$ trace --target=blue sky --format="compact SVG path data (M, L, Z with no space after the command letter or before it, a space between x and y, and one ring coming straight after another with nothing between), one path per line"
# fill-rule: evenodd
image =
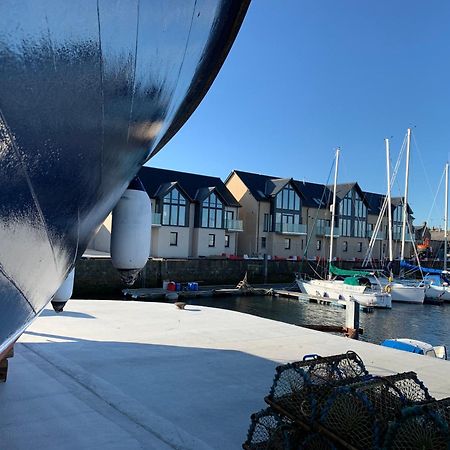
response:
M436 207L430 211L450 148L450 0L253 0L239 35L218 77L202 103L187 123L173 139L149 164L159 167L217 176L223 179L234 169L326 183L336 146L341 146L340 182L358 181L363 189L384 193L386 188L384 137L390 137L393 164L400 149L407 128L412 126L416 144L412 146L410 188L410 203L414 210L417 224L427 218L433 226L443 223L443 187L438 195ZM405 167L402 163L401 174L392 194L402 195Z

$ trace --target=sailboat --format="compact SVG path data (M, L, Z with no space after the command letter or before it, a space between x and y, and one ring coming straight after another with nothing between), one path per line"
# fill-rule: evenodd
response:
M369 273L363 272L357 272L350 274L338 273L332 263L333 259L333 245L336 204L337 181L340 149L336 150L333 198L331 209L332 216L330 230L329 275L328 280L318 279L306 280L298 277L296 281L301 292L307 295L315 297L320 297L340 303L345 304L349 301L355 301L363 306L368 307L391 308L391 295L387 292L380 289L374 289L368 277ZM336 278L337 276L344 279Z
M425 289L425 303L441 304L445 301L450 303L450 292L449 273L447 270L448 235L448 194L449 164L446 162L445 169L445 196L444 213L444 257L443 270L412 265L407 263L404 261L400 264L403 268L411 270L419 270L425 275L424 279Z
M393 302L416 303L423 303L425 294L425 285L422 283L400 279L396 279L390 274L389 278L385 277L371 278L373 285L381 285L382 290L390 292ZM393 260L392 216L391 191L390 154L389 139L385 139L386 155L387 187L387 192L386 199L375 227L374 236L369 245L368 255L366 257L363 266L368 262L369 256L375 242L375 237L381 225L382 219L387 208L388 222L389 263L392 264ZM401 260L404 260L407 214L408 183L409 171L410 147L411 130L409 128L407 133L406 158L406 173L405 192L403 206L402 238L401 243ZM394 172L394 178L397 169L397 167Z

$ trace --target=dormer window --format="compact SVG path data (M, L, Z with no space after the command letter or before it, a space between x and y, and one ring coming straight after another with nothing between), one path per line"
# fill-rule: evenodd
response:
M186 204L186 200L184 196L180 193L178 189L172 188L162 199L162 225L181 226L186 226L187 224L186 211L187 213Z
M224 205L213 191L202 203L201 220L201 226L204 228L223 228Z
M284 232L298 230L301 223L301 204L300 197L292 187L291 185L287 185L276 195L274 212L275 224L275 232Z
M367 217L367 208L362 199L356 190L352 188L339 203L339 223L342 236L351 237L366 237Z
M393 221L396 222L402 222L403 220L403 205L400 204L395 208L393 216Z
M290 185L287 185L277 194L276 199L276 209L281 210L279 209L294 211L300 211L300 198L298 195Z

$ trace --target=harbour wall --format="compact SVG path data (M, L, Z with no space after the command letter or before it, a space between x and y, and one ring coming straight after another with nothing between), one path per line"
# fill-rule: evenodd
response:
M196 258L194 259L149 259L132 288L149 288L162 287L163 281L168 280L184 283L195 281L201 285L235 285L247 274L249 284L276 283L293 283L295 279L295 273L302 272L312 277L323 276L327 261L309 261L245 259ZM122 298L121 290L127 287L121 280L118 271L113 267L110 258L83 258L78 263L75 270L75 281L73 298ZM349 261L341 261L335 264L340 267L350 269L358 266L361 262ZM394 273L398 272L398 263L394 264Z

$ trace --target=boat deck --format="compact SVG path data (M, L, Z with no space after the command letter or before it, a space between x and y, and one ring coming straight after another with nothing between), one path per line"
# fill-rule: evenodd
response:
M59 449L88 449L97 448L120 449L238 449L245 440L251 414L265 406L263 399L271 385L276 365L302 358L303 354L315 353L327 355L353 350L362 357L369 371L379 374L415 370L436 398L450 396L449 362L386 348L231 311L190 305L183 311L171 304L135 302L72 300L67 304L65 313L57 315L47 308L15 346L15 356L11 359L8 383L0 385L0 440L2 448L19 450L32 448Z

